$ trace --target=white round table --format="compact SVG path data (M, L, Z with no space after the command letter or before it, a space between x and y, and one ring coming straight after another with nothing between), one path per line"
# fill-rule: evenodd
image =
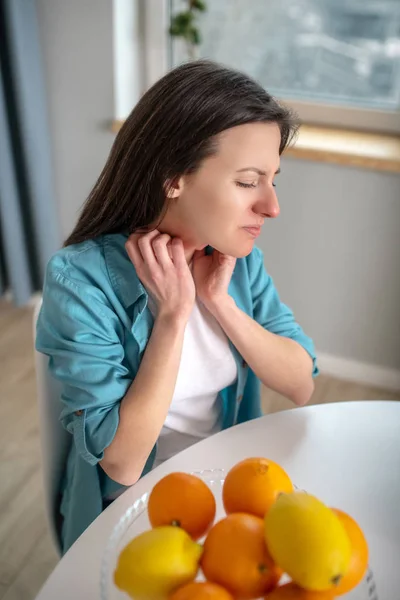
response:
M360 524L367 536L370 547L370 563L374 572L380 600L394 600L400 597L400 402L372 402L368 401L314 406L277 413L227 430L200 443L179 454L143 478L106 509L75 543L59 563L38 595L36 600L93 600L99 597L99 581L101 561L104 549L114 527L128 507L145 492L150 490L161 477L172 471L188 471L216 468L228 469L241 459L251 456L265 456L281 464L287 470L295 484L316 495L329 505L338 507L351 514Z

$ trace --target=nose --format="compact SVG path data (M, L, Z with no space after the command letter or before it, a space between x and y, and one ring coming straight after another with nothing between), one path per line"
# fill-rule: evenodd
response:
M274 189L270 189L261 197L253 208L254 212L266 218L275 218L279 216L280 212L280 208L277 196Z

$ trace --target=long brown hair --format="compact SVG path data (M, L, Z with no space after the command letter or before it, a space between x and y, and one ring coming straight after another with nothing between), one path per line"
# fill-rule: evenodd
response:
M172 70L152 86L143 96L124 123L116 138L106 163L84 206L75 228L63 245L71 245L109 233L132 232L146 228L160 219L166 206L166 186L184 174L194 172L205 158L216 152L215 135L232 127L251 122L277 123L281 132L280 154L288 146L297 130L297 122L292 112L280 104L257 83L244 74L209 61L200 60L187 63Z

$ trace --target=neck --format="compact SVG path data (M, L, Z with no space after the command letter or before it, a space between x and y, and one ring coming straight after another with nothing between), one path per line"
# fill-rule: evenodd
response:
M191 247L186 247L185 245L184 249L185 255L186 260L189 265L191 261L192 261L195 250L195 248Z

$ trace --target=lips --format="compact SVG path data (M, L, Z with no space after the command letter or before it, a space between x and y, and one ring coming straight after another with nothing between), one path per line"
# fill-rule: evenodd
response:
M244 227L243 229L248 232L251 236L255 238L259 236L261 232L261 227Z

